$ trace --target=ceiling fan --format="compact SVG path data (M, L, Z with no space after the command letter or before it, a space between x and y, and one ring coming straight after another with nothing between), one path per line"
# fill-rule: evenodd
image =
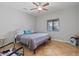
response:
M35 9L39 11L45 10L45 11L49 10L46 8L49 4L50 3L46 3L42 5L42 3L40 2L34 3L36 2L32 2L36 7L37 8L33 8L29 10L35 10Z

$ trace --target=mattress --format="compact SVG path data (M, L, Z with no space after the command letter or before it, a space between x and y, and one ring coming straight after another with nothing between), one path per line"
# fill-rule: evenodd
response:
M49 39L49 37L48 33L33 33L35 34L30 34L26 35L28 34L18 35L16 36L16 40L18 40L23 43L27 45L29 49L30 48L32 50L36 49L38 46L45 42Z

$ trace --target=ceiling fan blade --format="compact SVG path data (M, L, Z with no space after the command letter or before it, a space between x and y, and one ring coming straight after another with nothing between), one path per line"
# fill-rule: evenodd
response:
M50 4L48 3L47 3L42 6L45 7Z
M41 2L38 2L39 5L41 5Z
M43 10L47 11L49 9L43 8Z
M38 8L33 8L29 10L34 10Z
M32 2L35 6L39 6L37 3L33 2Z

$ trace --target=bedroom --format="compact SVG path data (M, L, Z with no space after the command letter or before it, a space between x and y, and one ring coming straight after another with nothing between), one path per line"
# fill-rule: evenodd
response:
M78 18L79 14L79 3L77 2L49 2L48 3L47 7L46 5L47 10L43 11L45 10L40 11L34 7L36 7L33 2L0 2L0 47L1 47L7 44L15 41L15 37L16 37L18 33L21 34L27 31L34 34L34 33L46 33L50 36L49 37L42 37L45 38L49 38L47 39L51 38L51 40L49 40L45 43L40 46L36 49L36 53L34 55L33 52L28 49L25 45L16 43L15 46L17 47L22 46L24 49L24 56L34 56L39 55L44 56L42 55L47 56L54 56L52 55L58 56L67 55L72 56L72 55L76 56L79 55L79 50L78 52L79 47L76 47L76 45L70 41L71 37L76 36L74 35L79 35L79 19L78 21L79 17ZM51 29L49 29L49 25L48 23L49 23L51 22L53 23L52 28L53 26L52 32ZM38 4L42 5L46 3L48 2L46 2L38 3L37 1L36 4ZM56 21L57 25L58 26L54 26L54 24ZM34 10L29 10L33 8L34 8L36 9ZM54 27L58 28L57 29L56 31ZM43 35L44 34L40 34L40 35L37 36L39 36ZM38 35L36 34L34 35L36 36ZM6 49L9 47L4 48ZM23 41L22 39L21 42ZM54 19L55 21L53 21ZM25 40L24 42L26 42ZM49 20L51 21L48 21ZM67 50L64 50L65 49Z

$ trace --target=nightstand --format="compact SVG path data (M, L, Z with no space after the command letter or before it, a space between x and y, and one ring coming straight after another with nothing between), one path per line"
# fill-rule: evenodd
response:
M70 37L74 39L75 39L76 43L76 47L77 46L79 45L79 36L73 36L75 37Z

